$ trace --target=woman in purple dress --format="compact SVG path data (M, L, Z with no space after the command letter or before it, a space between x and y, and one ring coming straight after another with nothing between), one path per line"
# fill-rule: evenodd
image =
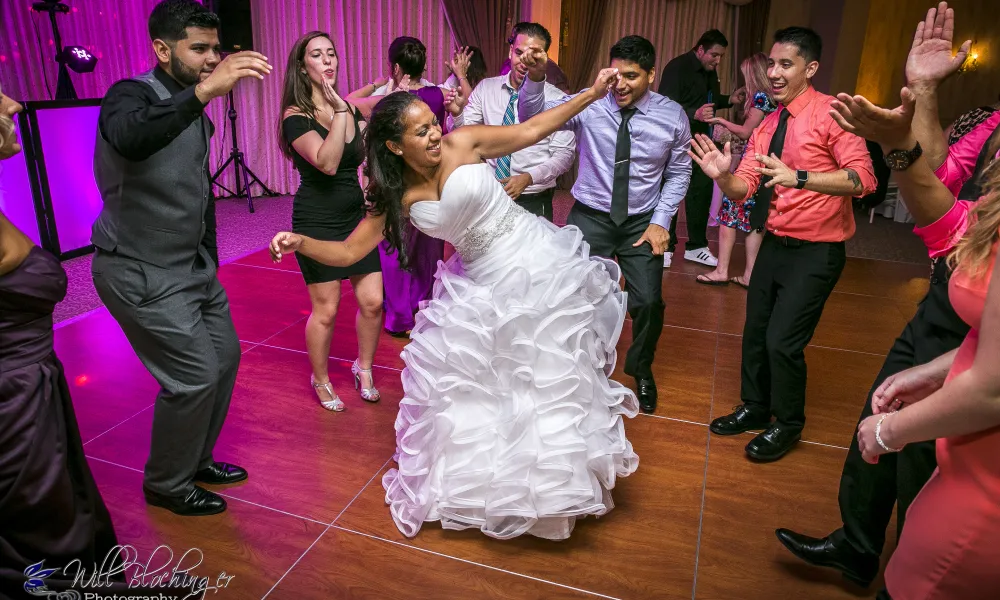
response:
M0 213L0 598L22 597L26 592L65 589L70 583L61 572L47 573L45 569L61 568L76 558L89 573L118 544L109 513L99 493L86 459L63 368L53 350L53 308L66 294L67 277L57 258L35 245ZM11 118L22 107L0 93L0 161L19 152Z
M415 316L421 302L430 299L437 265L444 257L444 242L430 237L409 225L405 233L405 251L410 260L407 268L402 268L396 252L385 242L379 246L383 276L385 303L385 330L394 337L407 337L415 324ZM428 105L441 124L445 123L445 95L441 88L421 78L426 66L426 47L417 38L401 37L393 40L389 50L389 61L392 77L391 81L375 81L350 94L347 98L367 119L381 96L398 91L406 91L417 96Z

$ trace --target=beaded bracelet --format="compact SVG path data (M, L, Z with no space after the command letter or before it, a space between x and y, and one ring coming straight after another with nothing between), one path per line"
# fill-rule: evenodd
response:
M890 452L898 452L902 449L892 448L886 445L882 439L880 434L883 421L889 416L889 412L885 414L883 414L876 424L875 431L875 437L877 442L885 451Z

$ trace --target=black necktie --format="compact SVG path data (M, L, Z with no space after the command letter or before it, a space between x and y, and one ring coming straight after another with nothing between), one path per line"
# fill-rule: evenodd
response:
M610 215L612 222L620 226L628 217L628 193L630 166L630 159L631 143L628 122L637 110L633 108L625 108L620 111L621 121L617 136L615 156L614 174Z
M772 178L766 175L761 178L760 183L754 195L754 205L751 210L750 221L750 228L755 231L763 228L767 220L771 198L774 192L773 188L764 187ZM782 153L786 131L787 122L790 114L786 107L779 115L778 124L771 139L768 151L768 156L773 154L780 158Z

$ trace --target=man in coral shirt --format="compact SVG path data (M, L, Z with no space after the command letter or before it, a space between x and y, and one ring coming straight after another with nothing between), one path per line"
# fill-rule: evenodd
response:
M753 229L767 229L749 288L742 348L742 405L733 413L713 420L710 430L718 435L733 435L756 429L766 429L747 444L746 453L756 461L779 460L800 438L805 419L806 364L803 353L817 326L824 306L845 265L845 242L855 231L851 198L871 193L877 185L865 140L842 130L829 114L834 98L816 91L810 83L819 67L822 44L820 37L811 29L792 27L777 31L770 55L768 75L772 85L772 95L782 106L766 118L750 138L745 156L735 173L728 172L731 156L728 145L721 151L703 134L692 141L692 158L729 198L743 200L754 196L750 222Z

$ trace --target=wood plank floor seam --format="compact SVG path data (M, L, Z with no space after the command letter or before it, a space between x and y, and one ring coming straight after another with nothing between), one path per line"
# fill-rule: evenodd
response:
M335 524L337 520L341 518L348 509L362 494L376 477L382 472L392 459L391 455L375 472L372 476L349 502L345 506L329 524L331 526Z
M101 433L88 440L83 443L84 446L108 433L142 413L154 406L155 404L151 403L142 409L120 422Z
M699 556L701 547L702 533L704 521L704 513L707 488L708 472L710 456L711 432L709 431L706 436L705 449L705 461L702 482L702 489L697 539L696 543L694 572L692 584L692 600L695 600L697 587ZM715 383L717 377L718 365L719 338L716 335L716 343L715 352L713 356L713 366L712 389L710 395L710 400L709 421L714 417Z
M515 576L577 592L609 600L621 600L619 598L584 589L571 586L525 574L461 558L412 545L349 529L338 525L334 525L330 527L344 532L395 545L404 548L417 551L479 567Z
M317 537L302 553L285 572L260 599L265 600L278 586L285 578L313 548L327 532L333 526L327 525L323 531Z

